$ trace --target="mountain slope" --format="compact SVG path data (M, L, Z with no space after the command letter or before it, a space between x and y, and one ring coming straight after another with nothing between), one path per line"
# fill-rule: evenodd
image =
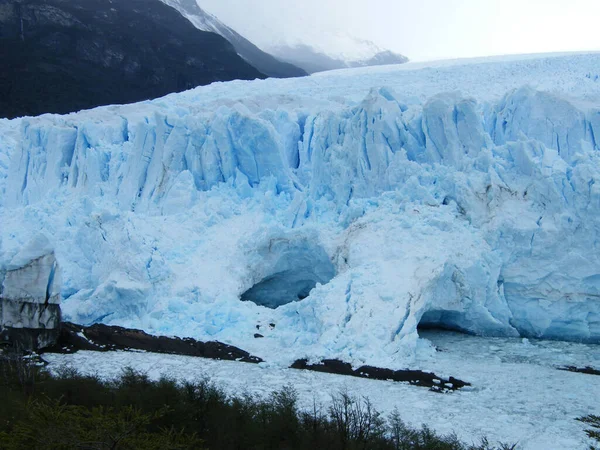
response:
M158 0L0 0L0 117L35 115L47 112L63 113L105 104L128 103L156 97L216 81L261 78L265 76L239 57L231 45L222 37L213 33L199 31L178 13Z
M280 42L271 42L268 48L270 52L281 59L292 63L301 67L310 73L347 68L364 67L380 65L401 64L408 62L408 57L381 48L372 41L357 38L341 31L327 30L320 30L316 27L307 31L301 40L292 37L286 38Z
M304 69L309 73L313 73L346 68L366 67L371 66L397 64L403 64L408 62L408 58L390 51L378 49L366 54L362 59L350 56L328 52L324 50L320 50L305 44L297 44L295 45L281 45L270 49L271 52L282 60L287 61Z
M232 29L224 24L215 17L201 9L195 0L161 0L166 4L171 6L176 9L193 24L199 29L216 33L222 36L232 44L240 56L263 73L271 77L283 78L290 77L306 76L307 72L289 63L284 62L263 51Z

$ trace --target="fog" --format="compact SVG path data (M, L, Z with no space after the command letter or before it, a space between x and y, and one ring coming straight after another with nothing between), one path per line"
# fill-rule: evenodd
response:
M199 0L200 6L213 14L264 49L283 43L299 43L311 36L321 36L323 31L346 34L375 42L379 46L404 54L414 60L524 53L594 50L600 50L600 35L597 22L600 15L600 1L596 0L389 0L305 0L301 2L285 0Z

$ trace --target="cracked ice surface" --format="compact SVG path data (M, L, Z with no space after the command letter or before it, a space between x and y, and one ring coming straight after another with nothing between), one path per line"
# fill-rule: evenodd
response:
M348 361L400 368L414 359L419 320L483 335L540 337L600 342L599 178L600 86L598 81L599 53L417 64L331 72L300 79L221 83L133 105L103 107L75 114L0 121L1 236L7 260L36 232L51 236L62 271L65 318L85 324L97 322L140 328L155 333L221 340L243 348L267 360L286 364L299 357L337 357ZM271 309L239 298L263 280L276 280L266 288L267 304L292 284L299 299L316 283L306 298ZM258 327L264 339L252 339ZM322 254L328 257L333 269L324 264ZM321 266L331 273L315 275Z
M233 395L246 393L268 396L272 391L292 385L299 393L299 406L310 411L314 401L326 412L332 395L341 390L369 398L377 409L387 415L396 407L404 420L417 427L424 423L441 433L456 432L465 442L478 442L484 435L492 442L517 443L520 450L587 449L591 443L583 432L585 426L574 419L596 411L600 393L600 377L557 370L559 366L578 366L597 365L600 360L600 348L596 345L511 338L484 338L449 332L426 331L421 334L441 351L432 352L430 347L421 346L412 367L446 376L455 376L472 383L471 387L448 394L441 394L403 383L380 381L276 367L264 362L258 365L180 356L133 352L79 352L71 355L43 354L50 363L49 370L57 370L64 365L77 368L81 372L109 378L117 377L126 366L142 371L155 380L164 375L180 380L196 380L207 377Z

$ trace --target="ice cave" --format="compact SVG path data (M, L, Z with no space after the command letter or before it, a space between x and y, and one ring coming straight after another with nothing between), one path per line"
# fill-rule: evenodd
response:
M335 269L329 257L322 247L303 240L294 243L287 240L272 242L269 247L267 259L271 261L268 273L255 284L241 295L241 300L254 302L255 304L275 309L280 306L307 298L317 283L324 284L330 281L335 276Z

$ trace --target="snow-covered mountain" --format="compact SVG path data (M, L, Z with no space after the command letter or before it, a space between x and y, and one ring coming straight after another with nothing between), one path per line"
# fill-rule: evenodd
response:
M358 39L343 33L321 32L317 35L308 33L305 41L299 42L284 42L268 47L268 51L279 58L298 66L310 73L346 68L396 64L402 64L408 62L407 57L379 47L371 41Z
M294 77L305 76L307 73L303 70L289 63L284 62L261 50L241 35L220 21L219 19L200 8L196 0L160 0L164 3L176 9L194 25L200 30L212 32L221 35L233 45L239 55L260 71L260 72L272 77Z
M51 115L0 122L0 229L2 260L8 261L40 231L50 237L63 273L63 312L68 319L83 323L101 322L141 328L150 332L219 340L236 345L270 362L288 364L298 357L333 358L401 369L419 346L417 325L438 326L484 335L524 336L600 342L600 146L600 54L582 54L402 65L337 71L298 79L276 79L219 83L139 104L105 107L66 116ZM253 339L258 327L263 339Z
M229 42L217 34L198 30L178 13L158 0L5 0L0 1L0 111L0 117L15 117L40 114L48 112L63 113L109 104L134 102L157 97L217 81L262 78L266 76L239 56Z
M200 7L197 0L160 0L176 9L199 29L219 34L232 43L238 53L261 72L274 77L286 77L301 76L312 73L343 68L359 67L392 64L401 64L408 61L407 57L381 48L371 41L354 37L345 32L319 29L313 26L304 33L301 39L296 36L280 36L263 44L266 53L220 20Z

